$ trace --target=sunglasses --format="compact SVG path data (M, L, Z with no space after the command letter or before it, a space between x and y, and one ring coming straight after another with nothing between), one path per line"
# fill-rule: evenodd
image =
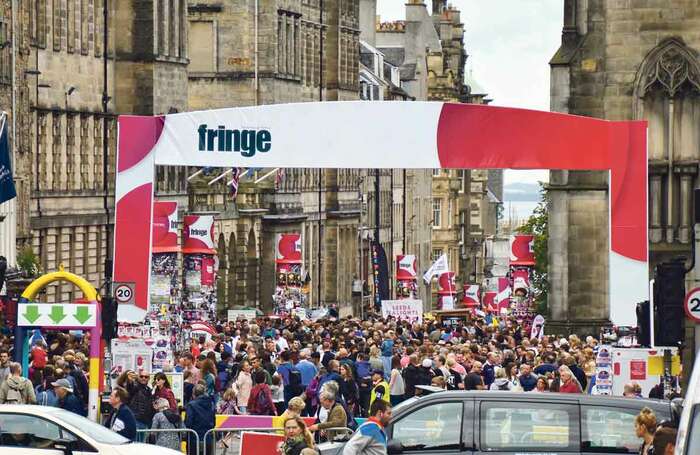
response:
M151 377L148 375L141 375L138 377L148 379Z

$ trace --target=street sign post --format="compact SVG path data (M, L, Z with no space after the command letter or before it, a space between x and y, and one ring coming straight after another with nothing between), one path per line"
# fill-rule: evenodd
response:
M134 300L135 292L135 283L131 282L113 282L113 294L119 305L132 305L136 302Z
M96 326L96 305L92 304L79 304L69 303L47 304L28 302L18 304L17 319L18 317L18 326L25 327L77 327L92 328Z
M690 290L686 296L684 304L684 309L687 316L689 318L695 322L700 324L700 287Z

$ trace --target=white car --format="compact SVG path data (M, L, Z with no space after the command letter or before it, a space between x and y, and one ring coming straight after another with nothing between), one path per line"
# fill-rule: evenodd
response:
M76 414L59 408L31 405L0 405L0 454L5 455L133 455L141 454L158 455L176 455L181 453L172 450L152 445L134 443L118 434L94 422Z

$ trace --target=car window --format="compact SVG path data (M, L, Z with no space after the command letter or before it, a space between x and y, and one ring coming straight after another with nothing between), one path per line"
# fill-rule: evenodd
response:
M485 402L481 404L480 421L480 441L482 450L523 451L547 451L554 450L561 451L578 450L578 435L577 406L564 404L521 402Z
M461 439L462 419L463 415L461 402L449 402L432 404L421 408L393 423L393 430L392 439L401 443L405 452L418 451L439 450L460 449L461 445Z
M693 407L688 426L687 433L687 440L684 455L687 455L700 453L700 405L696 404Z
M593 452L638 453L641 441L635 434L635 420L638 410L632 409L590 406L582 406L581 427L582 434L581 438L582 450Z
M64 439L72 441L76 440L75 436L64 430L56 424L36 416L20 414L0 414L0 447L18 447L39 448L43 449L51 447L54 442L59 439Z

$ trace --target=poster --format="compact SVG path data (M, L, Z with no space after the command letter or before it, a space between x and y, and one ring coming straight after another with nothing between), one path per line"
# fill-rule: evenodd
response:
M510 237L510 265L518 265L531 266L535 265L534 246L534 236L532 235L519 234Z
M477 284L463 284L463 304L468 307L476 307L480 306L480 286Z
M530 338L542 339L544 332L545 318L541 315L538 314L534 319L532 325Z
M613 375L612 366L612 358L610 346L600 345L596 358L595 381L595 385L591 391L591 394L596 395L612 395L612 379Z
M152 363L153 349L147 345L144 339L113 339L111 342L111 350L113 359L110 374L110 378L115 385L117 377L129 369L136 372L143 370L150 373L152 370Z
M284 443L285 437L277 434L265 433L243 432L241 436L240 455L278 454L280 446Z
M198 253L205 254L216 254L216 250L214 244L214 217L210 215L189 215L184 217L183 240L182 252L185 254L194 254Z
M241 309L239 310L228 310L227 315L229 321L236 321L239 319L246 319L251 321L256 319L256 310L252 309Z
M647 374L646 367L647 365L645 360L640 359L630 360L630 380L646 380Z
M421 300L383 300L381 303L382 313L382 317L386 318L391 316L397 319L415 322L422 323L423 308L423 304Z

